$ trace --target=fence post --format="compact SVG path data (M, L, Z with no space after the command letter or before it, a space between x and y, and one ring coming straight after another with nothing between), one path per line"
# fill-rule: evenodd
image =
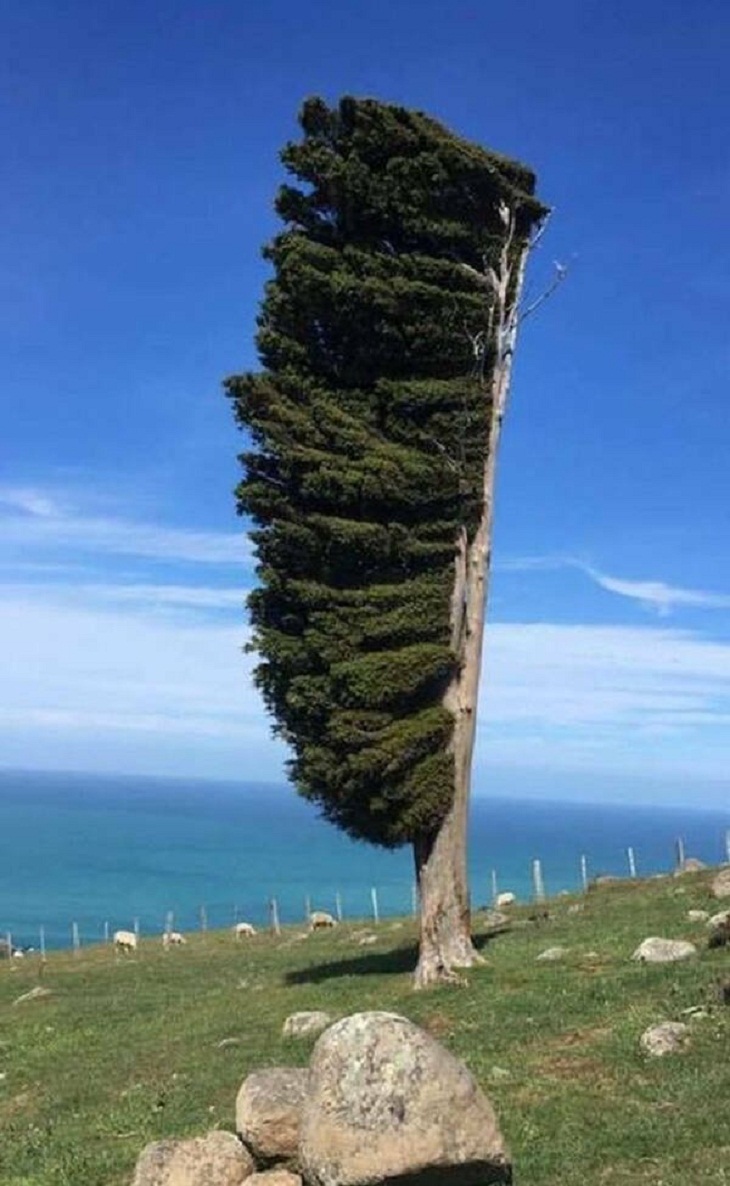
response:
M632 846L627 847L627 854L630 877L634 880L637 876L637 874L634 850Z
M72 927L72 938L73 952L74 956L78 955L80 948L80 941L79 930L77 922L73 922Z
M533 861L533 880L535 901L542 902L545 898L545 892L543 879L541 862L538 858Z
M685 860L685 848L683 839L680 836L676 841L676 849L677 867L680 871L684 868Z
M45 927L41 924L39 931L40 957L42 964L46 959L45 932Z
M276 898L272 898L270 902L271 923L275 935L279 936L281 933L278 910L278 904Z
M108 944L110 940L110 935L109 922L105 920L103 929L104 939L105 944Z
M588 878L587 859L585 855L582 855L580 859L582 888L585 893L588 888Z
M6 940L7 954L9 967L12 967L12 954L13 950L12 943L12 937L11 932L7 931L6 934Z
M493 907L496 907L498 892L498 888L497 873L496 869L491 869L491 885L492 903Z
M342 922L343 918L342 902L340 892L336 890L335 899L335 905L336 915L338 922Z
M312 911L310 895L306 895L304 900L305 912L305 921L309 922Z
M207 915L207 911L205 905L201 905L199 911L200 930L204 936L206 935L208 922Z
M174 923L174 915L172 911L168 911L166 914L164 928L164 933L169 936L173 929Z
M379 923L379 916L378 897L376 888L374 886L371 890L371 898L373 917L375 923Z
M140 927L139 920L136 916L133 921L133 930L138 944L139 944L140 932Z

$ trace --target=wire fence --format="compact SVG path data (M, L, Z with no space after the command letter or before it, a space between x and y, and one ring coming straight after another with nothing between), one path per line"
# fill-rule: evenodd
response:
M77 957L85 946L124 946L114 939L120 932L133 937L129 944L135 946L141 939L177 935L205 934L209 931L229 931L234 935L269 930L277 934L286 926L311 926L314 915L319 914L331 925L347 922L376 925L385 920L419 913L417 883L390 883L386 888L371 886L368 891L302 894L299 910L289 890L284 900L276 896L232 902L221 901L202 903L195 909L147 911L128 917L118 914L100 920L89 912L81 912L65 926L40 922L33 927L7 925L0 933L0 959L17 959L36 954L44 961L49 950L70 949ZM545 902L548 892L542 859L536 857L524 877L507 877L503 885L498 868L492 868L489 875L487 901L477 904L485 908L498 907L503 901L522 900ZM631 844L623 850L624 867L621 874L606 875L599 869L593 870L587 854L581 854L575 864L574 892L585 894L593 883L655 875L655 870L642 869L640 855ZM684 840L680 837L675 842L674 871L689 871L702 864L686 857ZM724 835L724 858L730 865L730 832L729 828Z

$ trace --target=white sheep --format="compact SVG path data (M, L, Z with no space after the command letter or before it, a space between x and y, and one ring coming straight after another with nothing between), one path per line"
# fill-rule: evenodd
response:
M498 894L496 900L495 905L498 910L516 903L516 895L512 892L507 891Z
M166 951L170 947L183 945L187 943L187 939L182 933L175 931L164 931L162 938L163 947Z
M322 929L335 927L337 923L335 919L330 913L323 911L312 911L309 915L309 922L310 930Z
M137 936L135 932L124 930L114 931L113 942L116 951L133 952L137 950L138 942Z
M234 925L234 934L236 939L240 939L244 937L254 937L257 933L255 928L250 922L240 922Z

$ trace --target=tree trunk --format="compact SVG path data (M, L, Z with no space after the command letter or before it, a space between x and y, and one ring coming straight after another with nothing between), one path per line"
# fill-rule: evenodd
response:
M492 406L484 466L482 516L471 540L463 528L456 543L455 574L451 611L452 646L460 664L443 701L455 717L451 746L454 759L454 793L451 808L437 832L413 842L420 901L420 945L414 985L419 989L440 981L459 979L458 970L484 961L472 944L467 859L467 831L487 595L490 570L497 452L508 393L519 317L518 308L529 246L525 246L519 256L514 286L509 261L510 234L502 254L501 270L492 277L496 316L493 322L497 353L488 393Z

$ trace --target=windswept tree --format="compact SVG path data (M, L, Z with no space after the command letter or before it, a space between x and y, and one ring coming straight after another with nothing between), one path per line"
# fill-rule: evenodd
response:
M419 987L446 977L478 959L471 940L466 858L467 819L491 541L496 455L509 384L526 255L546 212L534 196L535 178L528 168L460 138L424 114L368 99L344 98L334 109L314 97L301 110L302 139L283 148L282 161L298 184L281 186L275 206L285 226L264 251L274 270L262 303L257 342L263 370L226 380L238 424L248 435L237 507L254 521L259 584L249 598L254 648L262 658L255 676L278 732L291 748L290 775L300 793L319 805L325 817L353 837L390 847L412 844L420 897Z

